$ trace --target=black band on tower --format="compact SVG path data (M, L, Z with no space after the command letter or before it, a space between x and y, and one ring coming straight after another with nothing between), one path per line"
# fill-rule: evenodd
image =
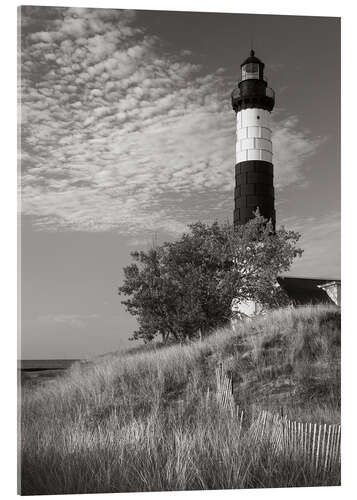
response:
M273 178L273 165L268 162L255 160L253 161L247 161L238 163L235 168L235 176L236 180L235 197L234 224L244 224L253 218L253 213L258 208L261 215L272 222L275 229L274 187Z

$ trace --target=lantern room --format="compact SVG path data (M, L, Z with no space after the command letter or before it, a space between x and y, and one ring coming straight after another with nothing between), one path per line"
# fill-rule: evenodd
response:
M263 79L264 64L255 56L254 50L250 50L250 55L241 65L241 81L252 79Z
M237 112L249 108L265 109L270 112L274 108L275 100L274 91L266 85L268 84L264 79L264 63L255 56L254 50L251 50L248 58L240 65L241 73L237 86L233 91L231 95L233 109Z

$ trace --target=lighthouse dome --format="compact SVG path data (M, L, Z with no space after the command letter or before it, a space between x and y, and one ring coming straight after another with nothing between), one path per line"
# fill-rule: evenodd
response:
M253 50L250 51L250 55L241 65L241 67L246 64L249 63L253 63L262 64L264 65L260 59L255 56L255 51Z

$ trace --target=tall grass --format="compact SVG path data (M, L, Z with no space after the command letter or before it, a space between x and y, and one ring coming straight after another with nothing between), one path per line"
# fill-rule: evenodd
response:
M340 317L337 308L323 306L278 310L266 317L218 331L202 342L181 346L172 346L149 352L126 355L108 355L85 364L77 363L63 376L35 387L23 387L21 406L21 494L113 492L299 486L339 484L339 470L333 470L328 476L319 474L301 461L301 457L273 453L268 441L253 445L249 428L254 418L254 408L281 408L293 418L332 423L339 421L339 369ZM221 363L234 384L234 399L245 411L246 419L241 433L238 418L220 406L215 398L207 398L216 391L215 369Z

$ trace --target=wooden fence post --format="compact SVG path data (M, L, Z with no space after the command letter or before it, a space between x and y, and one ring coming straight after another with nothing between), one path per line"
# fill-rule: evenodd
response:
M333 465L333 458L335 446L336 434L336 426L334 425L332 425L332 429L331 444L329 452L329 468L330 470Z
M305 425L305 429L304 450L304 462L306 465L307 460L308 446L308 424L306 421Z
M324 457L326 453L326 432L326 424L324 424L323 427L322 439L321 448L321 466L323 466L324 462Z
M335 461L337 464L340 460L340 448L341 440L340 442L341 432L341 426L339 425L337 429L337 439L336 448L335 457Z
M327 471L327 466L329 457L330 449L330 444L331 428L331 424L330 426L329 424L328 429L327 439L325 456L324 467L325 471Z
M312 463L314 459L315 445L316 429L316 422L313 427L313 437L312 444L311 457L311 461Z
M321 428L321 424L319 424L318 429L317 449L316 452L316 471L318 468L319 454L320 442Z

